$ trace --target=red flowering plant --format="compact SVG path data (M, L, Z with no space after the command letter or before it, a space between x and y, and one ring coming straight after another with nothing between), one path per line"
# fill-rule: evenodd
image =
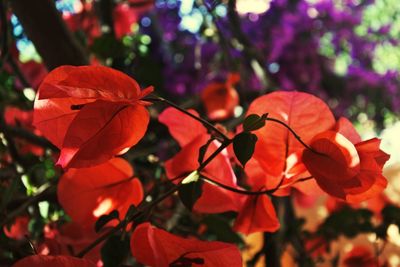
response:
M44 47L37 46L43 56L43 64L33 66L13 63L17 56L1 51L1 59L7 59L7 75L15 74L18 81L4 81L14 89L31 84L34 90L5 90L0 109L0 266L105 266L209 267L274 266L315 266L320 262L353 266L390 264L381 258L391 247L400 226L400 207L383 192L391 184L383 170L390 157L381 147L381 140L377 138L363 140L351 121L330 109L336 102L318 90L315 81L325 81L319 72L316 78L305 74L305 69L295 69L300 76L290 80L292 72L280 50L287 46L277 42L277 31L296 32L294 20L272 32L273 43L257 42L261 34L248 37L241 29L254 33L248 21L266 20L262 15L239 15L240 1L221 1L221 8L214 8L215 1L194 1L195 10L179 3L179 19L170 12L178 7L174 1L129 0L77 2L59 17L60 32L72 38L69 28L79 39L59 45L61 60L49 64ZM297 78L303 84L309 81L311 93L281 90L291 88ZM277 20L284 15L286 1L271 1ZM347 246L353 238L373 239L370 246ZM192 35L195 25L193 17L205 20L199 27L200 35ZM87 57L74 61L82 51L87 52ZM309 4L304 4L311 16L315 13ZM63 54L66 50L76 48L79 52ZM4 17L2 9L4 1L0 1L0 16ZM322 15L329 7L320 7ZM281 43L290 43L294 35ZM218 20L226 12L226 20ZM0 44L7 49L6 40Z
M151 94L152 86L142 91L136 81L122 73L106 67L94 66L73 67L65 65L50 72L39 88L34 107L34 125L60 150L56 165L63 168L64 172L57 183L57 200L70 222L52 222L51 230L41 244L30 243L40 255L20 260L15 266L32 261L32 264L79 264L101 264L110 265L113 261L123 262L133 257L138 263L153 266L242 266L240 251L234 244L212 241L199 241L192 232L183 238L152 226L151 222L162 227L164 221L154 217L153 212L174 217L175 214L156 210L162 205L179 207L179 201L197 217L229 212L227 218L233 224L230 235L239 237L234 231L246 235L258 232L276 233L286 222L278 217L279 211L275 202L297 192L304 194L321 195L323 191L336 198L352 203L356 203L378 196L387 185L381 169L390 156L379 149L380 140L376 138L361 142L359 136L349 121L343 118L336 122L328 106L318 98L307 93L278 91L257 98L251 103L243 123L232 132L202 119L197 111L184 109L164 98ZM180 146L180 151L171 154L162 166L166 170L160 181L144 180L135 174L130 162L120 157L144 136L149 123L149 104L158 102L170 105L157 116ZM15 223L4 231L8 237L21 239L21 233L30 234L21 222L29 217L18 217ZM198 234L213 231L208 224L199 220ZM316 244L325 239L315 236ZM80 260L70 256L85 257L87 261ZM164 227L171 229L168 219ZM125 235L131 235L129 243Z

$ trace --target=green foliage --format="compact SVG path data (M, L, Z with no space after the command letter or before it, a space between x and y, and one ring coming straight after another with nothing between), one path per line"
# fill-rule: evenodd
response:
M210 234L215 235L217 240L224 242L234 243L239 244L244 244L244 242L240 236L239 234L232 230L230 223L230 220L221 215L213 215L215 214L207 216L203 220L203 224L204 222L207 226L207 230Z
M345 207L338 211L334 212L323 222L318 231L319 234L325 237L326 240L332 240L336 239L341 235L352 238L361 233L373 232L374 227L371 221L373 214L370 210L366 209L354 209L349 207Z
M29 233L31 233L30 238L34 240L35 239L37 239L42 235L45 224L45 220L40 216L36 216L32 218L31 218L29 222L28 227Z
M204 159L205 154L209 146L212 142L213 140L214 142L214 138L210 138L207 142L207 143L200 147L199 151L199 155L198 160L199 164L202 164Z
M257 136L254 134L247 132L242 132L234 137L233 142L233 146L234 152L236 156L239 161L243 166L244 167L245 165L252 156L254 152L256 141L257 143Z
M113 35L107 35L105 34L100 37L95 39L92 46L91 47L92 52L101 58L105 59L110 58L124 57L126 50L123 44L112 36Z
M124 259L129 256L130 252L130 243L128 238L124 238L120 236L114 235L109 238L105 243L101 249L101 256L104 266L105 267L114 267L121 266L121 263L123 263Z
M98 232L109 222L115 219L119 219L119 214L118 210L114 210L109 213L110 214L100 216L96 222L95 225L95 231Z
M253 131L257 130L261 128L265 125L265 119L267 118L268 114L264 114L260 117L259 115L255 114L250 114L250 115L246 117L243 123L243 130L247 132Z
M192 210L194 205L199 198L200 198L202 194L202 190L203 182L202 180L197 180L199 181L190 182L186 184L182 184L178 191L178 194L182 202L185 206L185 207L191 211Z
M399 207L392 205L388 205L386 206L385 206L381 213L382 214L382 218L384 223L389 225L390 224L395 224L400 227L400 207Z
M400 207L395 206L390 204L388 204L383 208L381 212L382 218L382 223L378 226L376 227L375 231L378 237L383 238L381 239L386 239L387 231L390 225L394 224L395 225L399 227L400 227Z

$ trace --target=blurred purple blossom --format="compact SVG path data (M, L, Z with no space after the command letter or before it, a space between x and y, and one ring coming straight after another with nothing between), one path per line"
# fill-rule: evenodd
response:
M388 108L395 111L400 111L399 76L397 71L389 71L382 75L373 70L374 53L377 46L384 43L398 44L398 40L389 37L391 25L387 24L378 29L367 29L369 33L361 36L355 30L361 23L366 8L374 2L370 0L359 1L343 0L340 7L334 0L324 0L314 3L304 0L272 0L268 10L261 14L242 14L240 18L241 29L231 28L227 12L227 6L219 1L207 1L208 8L212 8L215 13L213 18L204 6L195 1L189 5L192 9L183 14L179 2L158 0L152 14L152 19L156 24L156 29L147 33L163 41L152 53L154 57L160 59L162 64L163 88L166 93L181 96L198 93L209 81L223 77L228 72L235 68L243 75L238 91L267 91L273 88L264 88L251 65L246 59L245 47L238 46L235 31L241 31L264 58L265 65L261 66L267 73L275 89L307 91L327 99L336 99L340 103L336 105L338 114L345 111L347 107L351 105L354 94L363 94L365 98L380 102ZM349 55L350 59L347 72L339 74L334 71L336 57L343 53ZM185 16L199 16L203 18L197 31L182 27L182 22ZM330 40L328 44L332 47L332 54L328 56L320 51L325 44L326 40ZM220 34L228 41L228 49L223 47ZM236 66L226 63L227 56ZM211 28L213 35L208 34ZM219 29L220 35L216 34ZM321 41L325 38L325 43Z

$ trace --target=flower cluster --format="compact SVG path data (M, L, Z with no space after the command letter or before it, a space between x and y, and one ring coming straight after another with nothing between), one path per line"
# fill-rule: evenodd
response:
M281 226L271 198L275 196L287 196L297 191L307 195L321 192L318 187L333 197L352 203L357 203L378 196L387 185L381 169L390 156L379 149L380 140L376 138L361 142L361 138L350 122L343 117L336 121L329 107L320 99L308 93L278 91L256 98L250 105L244 123L234 132L229 132L202 119L195 110L185 110L162 98L144 97L151 92L152 87L141 90L135 80L120 72L106 67L92 66L75 67L63 66L50 72L39 88L34 108L34 125L61 151L57 164L66 170L59 180L57 192L58 201L72 221L59 227L49 226L47 237L40 246L42 254L69 254L65 247L82 250L79 255L87 255L87 261L67 256L34 256L23 259L15 265L28 264L39 266L55 264L66 266L96 266L91 263L100 260L99 251L93 249L97 243L89 240L101 240L98 234L108 229L132 231L130 246L132 254L138 262L152 266L204 265L209 266L243 266L238 248L231 244L182 238L152 226L149 221L142 223L142 216L150 213L153 206L177 192L185 206L195 213L221 213L231 211L238 213L232 229L245 235L257 232L276 232ZM149 122L147 107L150 101L163 101L171 104L158 117L159 122L167 126L169 132L182 149L164 164L166 176L174 185L173 190L146 205L142 183L127 160L116 156L125 152L144 136ZM231 75L227 82L210 86L203 98L210 114L216 119L222 114L224 119L230 113L221 113L217 107L224 112L232 112L231 105L227 105L232 85L239 80ZM6 233L10 238L20 238L27 228L27 217L20 217ZM224 90L223 100L213 103L214 97L208 98L217 91ZM244 170L246 180L239 182L234 167ZM80 232L78 240L70 239Z
M398 70L377 72L374 66L377 47L386 44L397 45L398 41L388 37L392 25L365 29L369 35L359 34L367 8L373 5L373 1L339 1L279 0L265 1L262 10L251 10L250 0L214 1L126 0L122 1L72 1L73 7L68 11L63 7L68 1L56 1L66 25L87 48L89 66L61 66L47 72L46 63L18 60L25 56L13 46L5 56L4 72L0 76L7 89L1 91L1 104L14 105L0 110L4 117L0 121L0 206L5 208L0 213L1 239L13 242L9 249L1 245L1 256L16 266L70 266L95 267L140 264L148 266L215 266L240 267L247 262L242 253L249 245L238 246L257 233L265 233L263 249L252 258L251 265L263 258L270 266L268 246L278 245L280 253L291 254L303 266L329 249L329 243L343 233L347 236L369 231L386 242L390 227L400 227L399 208L382 193L389 183L382 171L390 156L381 149L381 139L363 140L349 120L343 116L350 106L374 107L372 113L380 124L384 110L396 111L400 106ZM308 207L326 198L326 211L332 215L319 225L313 234L303 229L300 220L295 220L293 209L296 205ZM369 249L356 246L339 260L342 265L351 266L381 264ZM22 258L28 242L35 255ZM373 225L372 215L376 215L379 226ZM346 62L340 71L338 65L343 58ZM20 27L12 16L14 28ZM168 100L172 96L178 104Z

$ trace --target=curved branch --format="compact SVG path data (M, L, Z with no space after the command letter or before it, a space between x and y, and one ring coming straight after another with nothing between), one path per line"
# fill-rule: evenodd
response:
M174 103L164 98L157 96L153 96L155 97L148 97L141 100L153 102L158 101L163 102L176 109L180 111L194 119L200 122L207 128L210 130L215 131L219 136L223 138L224 141L228 141L231 139L223 133L217 128L209 122L203 119L192 114Z
M288 187L289 185L282 185L283 178L281 181L275 188L266 190L256 191L251 191L234 188L221 183L210 178L202 174L200 178L212 184L220 187L233 192L236 193L246 195L264 195L262 194L272 195L276 190L281 189ZM308 176L300 179L294 182L293 184L296 183L305 181L313 178L312 176Z
M321 155L325 155L315 150L311 147L305 143L304 142L301 138L289 125L284 122L274 118L270 118L268 117L264 120L268 121L272 121L282 125L283 126L289 130L294 136L305 148L310 150L315 153Z

